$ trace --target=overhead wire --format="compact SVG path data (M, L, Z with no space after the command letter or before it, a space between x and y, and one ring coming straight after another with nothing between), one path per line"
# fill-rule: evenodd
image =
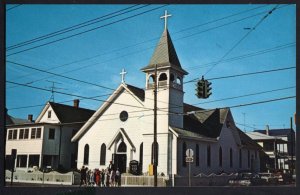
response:
M147 48L143 50L140 50L126 54L116 58L115 57L113 58L99 63L99 62L93 64L89 64L73 70L67 72L72 72L77 71L81 69L89 67L114 60L129 56L130 55L139 53L144 51L150 49L157 47L158 45L156 46L152 46ZM219 26L208 29L207 30L192 34L192 35L181 37L175 40L175 41L187 38L201 33L206 32L210 30L213 30L217 28L237 22L253 17L264 14L265 12L266 11L244 18L231 22L227 23L224 25ZM64 64L54 67L51 68L51 70L76 63L84 61L89 60L102 55L107 54L118 51L123 49L123 48L115 50L108 52L94 56L86 58L80 59L82 60L78 60L68 63ZM45 79L45 78L41 79L38 79L29 83L29 84L35 82ZM279 9L284 7L288 5L286 5L284 6L277 8ZM126 46L128 47L124 47L124 49L129 47L132 47L130 46ZM28 76L26 75L24 76L20 77L22 78ZM216 20L222 20L222 18L218 19ZM60 74L64 74L66 72L64 72ZM196 26L200 26L202 25L198 25ZM188 28L192 28L194 27L190 27ZM212 20L210 23L213 22ZM182 31L186 29L181 30ZM133 45L134 46L138 44ZM235 15L237 14L232 14ZM153 40L155 39L150 39ZM30 75L32 74L27 74ZM50 77L45 77L48 78Z
M34 49L44 46L61 41L67 39L89 32L105 27L123 21L133 18L137 16L142 15L149 12L162 8L169 5L162 5L162 6L150 9L137 14L120 19L103 25L97 27L84 31L74 34L61 38L55 40L42 44L29 48L22 50L17 52L11 53L5 56L8 57L17 54Z
M123 11L130 9L134 7L139 6L139 4L138 4L131 6L102 16L97 18L93 19L74 25L48 34L31 39L27 41L22 42L8 47L7 46L6 51L7 51L21 47L40 41L59 35L76 30L93 24L107 20L115 17L118 16L143 8L147 6L149 6L149 4L143 6L135 9L124 12ZM120 12L123 12L119 14L116 14Z

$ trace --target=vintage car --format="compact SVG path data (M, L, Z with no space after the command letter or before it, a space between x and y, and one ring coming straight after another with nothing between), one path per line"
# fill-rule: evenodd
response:
M264 185L266 184L266 180L261 178L260 177L258 174L246 172L244 173L239 173L237 177L229 180L229 185L232 186L251 186Z
M277 185L278 183L278 177L277 179L273 173L259 173L260 178L264 179L266 180L266 184L271 185Z

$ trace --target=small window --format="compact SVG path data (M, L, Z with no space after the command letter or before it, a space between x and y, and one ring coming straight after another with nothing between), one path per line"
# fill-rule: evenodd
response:
M32 128L31 131L31 139L35 139L36 137L36 128Z
M207 166L210 167L211 163L211 150L210 146L207 146Z
M233 166L233 152L231 147L230 149L230 168L234 167Z
M199 146L200 145L196 144L196 166L199 166Z
M17 162L16 167L25 167L26 169L27 163L27 155L18 155L17 158Z
M37 128L36 134L36 138L41 138L41 128Z
M25 129L24 138L24 139L28 139L29 135L29 129Z
M13 129L13 139L17 139L17 135L18 131L16 128L14 131Z
M12 137L13 133L13 130L9 130L8 135L8 140L11 140L13 136Z
M240 148L239 153L239 167L242 168L242 150Z
M106 146L104 143L101 145L100 154L100 165L105 165L106 157Z
M162 73L159 77L159 81L163 81L167 80L167 76L166 73Z
M84 148L84 165L88 165L89 163L89 146L87 143Z
M51 118L51 111L48 111L48 118Z
M219 166L222 167L222 148L220 146L219 151Z
M181 82L181 78L179 77L177 77L176 82L177 84L181 85L182 83Z
M122 111L119 116L120 120L123 122L125 122L128 118L128 112L124 111Z
M49 130L49 135L48 139L55 139L55 129L51 128Z
M20 129L19 134L19 139L24 139L24 129Z

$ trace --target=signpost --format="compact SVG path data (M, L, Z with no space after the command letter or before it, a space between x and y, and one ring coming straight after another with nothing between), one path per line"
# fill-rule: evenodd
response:
M186 162L190 163L189 164L189 177L188 175L189 180L188 181L190 187L191 185L191 177L190 179L191 175L191 164L193 161L193 154L194 154L192 149L187 149L186 152Z

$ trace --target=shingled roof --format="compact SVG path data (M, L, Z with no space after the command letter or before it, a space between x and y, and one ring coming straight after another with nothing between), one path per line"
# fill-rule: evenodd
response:
M180 63L176 52L173 44L171 38L167 29L165 29L154 52L149 64L145 67L140 70L144 71L149 70L153 70L156 64L158 68L167 67L171 67L186 74L189 74L184 70L183 70Z
M241 142L242 145L247 148L252 149L257 149L262 150L262 148L257 142L252 139L242 131L239 128L238 130Z
M95 112L94 110L85 109L83 108L66 105L52 102L49 102L49 103L53 109L58 118L61 123L83 122L87 121Z
M291 129L289 128L285 129L270 129L269 131L269 135L272 136L286 136L290 134L291 133ZM266 130L254 130L254 132L263 133L261 134L266 134ZM294 133L294 130L293 131Z
M200 110L200 112L190 113L192 114L186 115L184 117L184 129L201 134L201 135L212 138L216 138L219 137L227 114L228 113L228 109L221 109L205 110L201 108L193 106L188 104L184 104L184 110L185 112L198 111Z
M126 83L127 88L133 93L134 93L134 95L138 97L141 101L144 101L145 97L145 91L143 89L127 84Z
M22 119L13 117L7 114L6 117L6 125L13 125L26 124L33 123L33 122L26 119Z

